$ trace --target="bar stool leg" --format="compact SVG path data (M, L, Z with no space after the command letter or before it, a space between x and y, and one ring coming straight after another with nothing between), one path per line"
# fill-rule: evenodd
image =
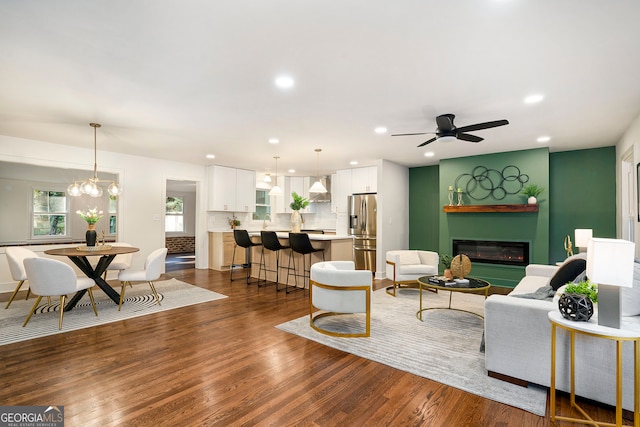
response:
M233 272L235 265L234 263L235 259L235 253L237 245L238 244L234 244L234 248L232 254L232 258L230 266L230 282L233 282Z

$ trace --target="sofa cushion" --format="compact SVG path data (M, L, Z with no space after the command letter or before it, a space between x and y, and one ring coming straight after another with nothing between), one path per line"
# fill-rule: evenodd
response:
M568 282L574 281L576 277L586 270L586 260L581 257L570 257L563 263L551 279L549 285L555 290Z
M421 261L419 255L417 251L400 251L399 255L398 253L398 258L401 265L412 265L421 264Z
M621 288L621 310L622 316L633 316L640 315L640 263L635 261L634 265L633 288Z
M428 275L437 274L437 267L425 264L418 264L416 265L401 265L398 269L398 273L401 275Z

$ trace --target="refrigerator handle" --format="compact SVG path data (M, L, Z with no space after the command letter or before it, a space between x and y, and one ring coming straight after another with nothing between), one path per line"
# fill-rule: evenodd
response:
M367 204L365 198L363 198L361 204L361 212L363 216L363 219L362 224L365 225L367 224L367 212L366 207Z

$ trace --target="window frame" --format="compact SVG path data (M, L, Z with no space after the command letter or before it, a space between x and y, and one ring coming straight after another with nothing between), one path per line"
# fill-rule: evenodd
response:
M165 233L178 234L185 234L185 225L184 223L185 215L184 211L185 199L183 196L167 195L165 198L165 220L164 224L165 228ZM182 230L177 231L173 230L167 230L167 219L170 217L182 217ZM181 200L182 212L169 212L167 209L168 198L178 199Z
M33 185L29 194L30 228L30 239L38 241L50 241L67 240L72 236L71 232L70 215L70 208L71 202L65 188L54 184L46 184L44 185ZM64 216L65 227L64 228L64 234L56 235L35 235L35 215L57 215ZM65 211L47 212L36 212L34 194L37 191L52 193L63 193L65 200Z

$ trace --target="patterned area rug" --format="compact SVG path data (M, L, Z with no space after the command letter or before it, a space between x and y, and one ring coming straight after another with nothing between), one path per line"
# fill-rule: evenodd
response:
M59 310L59 297L52 298L52 304L48 307L46 297L42 299L41 303L27 325L22 326L36 298L31 296L29 300L17 299L12 302L9 309L0 308L0 345L7 344L99 325L210 301L226 298L227 296L173 279L164 281L154 282L161 301L161 306L158 306L148 284L143 283L135 284L125 292L125 301L120 312L117 305L104 294L99 288L95 287L93 291L97 306L98 316L94 314L88 294L81 299L74 309L64 314L62 330L58 330Z
M483 333L483 319L473 314L447 309L426 310L423 314L423 322L417 319L416 313L419 308L418 290L402 289L395 298L380 289L372 294L371 336L367 338L336 338L318 333L309 326L309 315L276 326L277 328L343 351L439 382L485 398L513 406L541 416L545 416L547 392L545 388L535 386L523 387L488 377L484 362L484 354L480 349ZM363 331L364 315L342 315L319 320L323 328L338 331ZM453 293L452 298L452 307L480 314L484 313L484 296L471 294ZM449 300L449 292L423 292L423 303L425 307L447 307Z

